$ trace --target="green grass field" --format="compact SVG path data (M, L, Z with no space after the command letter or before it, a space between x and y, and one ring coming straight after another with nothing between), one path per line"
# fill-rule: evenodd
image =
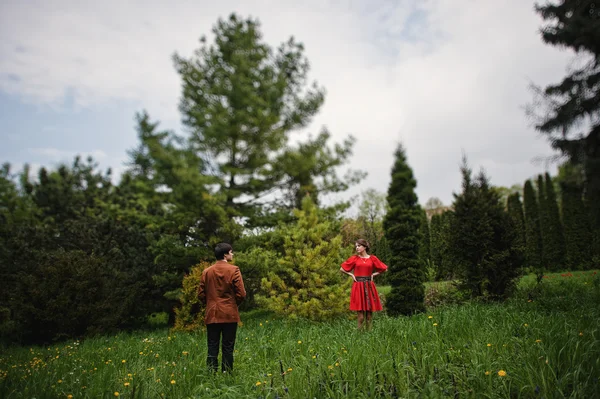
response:
M472 303L438 307L425 314L412 317L391 318L381 314L376 315L372 332L357 332L355 319L335 320L324 323L295 322L279 319L261 312L242 314L243 324L238 331L233 375L210 375L205 369L206 339L204 333L171 333L166 329L60 343L49 347L10 348L0 355L0 397L5 398L193 398L326 398L349 397L356 398L393 397L553 398L557 397L584 398L600 397L600 275L592 271L548 275L534 295L528 295L535 282L532 276L522 278L516 297L503 304Z

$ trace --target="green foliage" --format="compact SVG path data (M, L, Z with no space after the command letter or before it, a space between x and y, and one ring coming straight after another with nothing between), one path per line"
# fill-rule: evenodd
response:
M527 266L533 269L540 278L544 271L544 265L542 259L542 240L540 223L539 208L538 202L537 202L535 190L530 180L527 180L524 185L524 213L525 221L526 243L526 250L525 257Z
M589 243L592 242L593 235L588 214L583 197L583 185L581 177L580 168L569 163L567 163L561 166L559 176L560 191L562 198L562 218L564 226L566 253L566 260L567 266L571 269L588 269L592 267L592 253L589 249Z
M386 238L391 254L388 273L388 280L392 287L390 294L386 298L385 308L389 315L411 315L425 310L424 303L424 296L425 266L419 256L419 247L421 240L419 232L422 218L421 210L415 190L416 184L412 170L408 164L404 148L400 143L395 152L395 162L391 172L391 181L388 191L387 200L389 208L383 223Z
M545 173L545 196L546 218L545 229L543 235L544 241L543 250L547 267L554 271L562 270L564 267L566 250L564 237L563 226L561 222L559 209L556 194L552 180L549 174Z
M525 218L522 204L520 198L519 192L509 195L507 202L507 210L511 219L513 225L516 231L517 237L515 244L524 254L526 251L526 239Z
M356 171L346 179L338 179L335 169L348 161L354 141L352 137L331 149L326 145L331 136L325 129L314 140L310 138L294 147L288 143L291 131L307 126L319 110L325 99L324 89L308 82L309 63L304 54L304 46L293 38L274 49L264 42L258 20L249 19L244 20L232 13L227 20L221 18L214 27L214 44L207 44L203 37L201 46L189 60L177 55L173 57L176 68L182 79L183 89L180 104L184 124L191 132L187 145L188 149L212 165L211 173L216 179L228 217L241 216L248 226L273 226L299 205L303 196L308 192L318 204L317 196L321 193L342 191L365 176ZM279 194L276 201L268 201L264 198L276 190Z
M421 238L421 242L419 248L420 251L419 254L420 257L423 262L429 264L431 261L431 239L429 223L427 216L424 210L422 210L421 215L421 221L419 231Z
M194 331L204 329L204 304L198 299L198 289L203 271L212 264L208 262L201 262L191 268L189 273L184 276L182 283L182 290L179 299L180 305L174 309L175 317L173 331Z
M309 196L303 200L302 209L295 212L298 219L294 225L280 226L279 231L284 238L284 251L275 270L269 270L268 276L262 279L263 294L256 298L259 305L266 309L293 319L300 317L311 320L327 320L347 313L349 305L349 288L352 281L345 279L343 281L339 271L340 265L345 259L341 236L333 229L330 222L319 220L318 211Z
M492 299L504 299L508 297L515 286L522 262L521 248L516 245L518 240L515 228L508 214L500 202L497 192L491 189L487 177L483 171L473 180L465 157L461 167L462 179L462 191L459 195L455 194L454 209L454 215L451 226L451 245L453 257L457 261L459 278L462 286L470 292L472 297L479 297L486 296Z
M148 228L149 217L137 217L134 209L121 207L123 198L117 194L108 177L96 171L96 166L90 158L85 165L77 157L72 166L61 165L54 171L40 170L38 182L30 182L25 175L21 180L22 189L13 200L19 206L7 204L16 210L2 227L3 240L0 246L0 270L8 288L0 296L0 306L3 310L5 338L25 342L45 342L58 339L145 325L146 315L157 309L152 279L153 269L152 256L148 250L154 232Z
M451 244L451 224L454 213L450 211L446 211L441 214L434 214L431 219L431 257L435 273L435 281L446 280L451 280L455 278L455 263L452 257Z
M571 1L561 0L536 6L536 11L543 19L545 23L541 30L542 41L550 45L573 50L581 62L564 77L561 82L542 88L534 86L535 100L528 112L536 119L536 129L545 135L553 148L560 151L573 165L581 165L585 175L583 191L588 209L592 228L595 233L592 249L596 255L600 255L600 125L597 117L600 110L600 61L600 49L597 44L600 40L599 8L597 2L593 0Z
M273 250L269 250L263 246L259 246L243 251L236 251L234 262L240 269L242 275L247 296L243 303L239 306L241 310L249 310L257 307L256 300L256 295L260 293L261 289L262 280L267 277L269 272L274 270L278 270L278 264L280 257L279 253Z

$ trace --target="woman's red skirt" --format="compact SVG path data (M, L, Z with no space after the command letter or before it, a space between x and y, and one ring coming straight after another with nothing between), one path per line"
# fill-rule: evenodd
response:
M370 281L357 281L359 282L354 282L351 288L350 303L350 310L355 311L370 311L368 312L382 311L382 305L377 291L374 282Z

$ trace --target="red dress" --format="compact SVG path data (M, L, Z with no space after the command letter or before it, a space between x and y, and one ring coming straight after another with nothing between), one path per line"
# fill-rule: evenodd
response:
M382 311L382 305L373 281L358 281L353 283L351 290L350 303L350 310L357 311ZM357 280L369 280L364 277L370 277L375 272L382 272L386 271L388 267L375 256L371 255L367 258L362 258L357 255L353 255L341 264L342 269L347 272L353 271Z

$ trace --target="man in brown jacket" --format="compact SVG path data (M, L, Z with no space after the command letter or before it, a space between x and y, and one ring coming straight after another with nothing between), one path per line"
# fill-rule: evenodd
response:
M233 356L237 327L240 320L238 306L247 297L241 273L238 267L230 263L233 259L233 253L231 245L224 243L218 243L215 248L215 255L217 262L203 271L198 291L199 299L206 305L205 316L205 322L207 329L207 341L208 347L207 366L213 371L217 372L218 362L219 346L222 336L222 372L233 371Z

